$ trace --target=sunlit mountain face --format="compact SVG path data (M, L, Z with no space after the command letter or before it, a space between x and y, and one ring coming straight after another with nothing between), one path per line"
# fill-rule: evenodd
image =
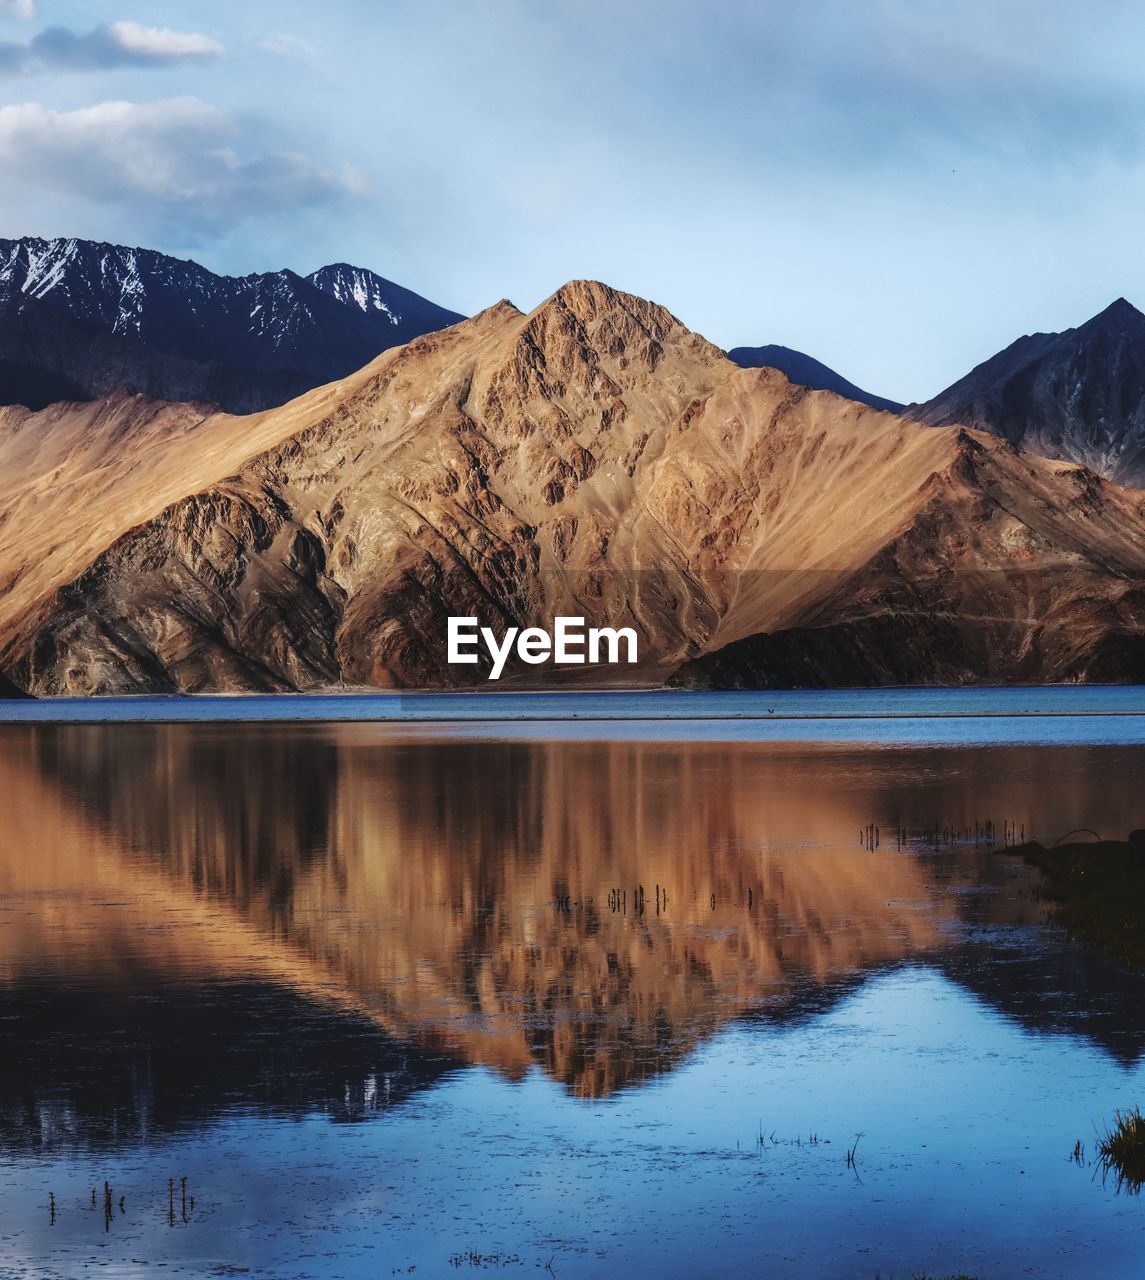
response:
M912 423L827 392L794 387L777 369L742 369L660 305L592 281L571 281L527 315L504 301L463 322L386 352L360 370L273 410L244 419L120 394L95 404L0 412L0 668L19 689L45 695L299 691L484 686L493 676L526 688L556 680L590 687L675 682L698 688L778 688L1138 681L1144 677L1141 497L1078 468L1024 453L994 435ZM470 616L501 632L571 616L638 634L638 653L624 662L549 663L455 664L444 641L449 618Z

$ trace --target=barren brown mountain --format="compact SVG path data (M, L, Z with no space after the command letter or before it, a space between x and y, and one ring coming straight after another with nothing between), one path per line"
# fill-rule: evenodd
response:
M988 434L918 426L829 394L796 388L774 370L742 370L659 306L593 283L572 282L527 316L506 303L384 355L356 375L260 415L240 419L130 398L0 417L0 670L35 692L317 688L335 684L420 686L484 677L445 663L445 616L476 613L488 626L546 623L563 611L638 629L642 664L610 669L613 679L759 685L1135 678L1145 675L1145 493L1116 487L1079 466L1036 457Z

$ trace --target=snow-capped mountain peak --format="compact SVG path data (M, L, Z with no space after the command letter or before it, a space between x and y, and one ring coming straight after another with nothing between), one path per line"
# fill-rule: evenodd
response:
M393 308L392 299L396 286L371 271L342 263L327 265L306 278L319 289L343 304L353 306L364 313L379 312L387 316L394 325L398 325L403 317Z
M267 407L318 384L345 376L387 349L462 318L367 270L340 263L304 277L289 269L237 277L216 274L196 263L147 250L74 239L0 239L0 372L0 402L46 402L58 387L61 396L96 395L121 384L169 399L210 399L237 411ZM77 380L74 367L85 362L57 348L65 328L70 342L92 345L100 333L135 344L111 358L100 348L101 369L92 369ZM179 377L157 373L179 361ZM38 366L54 360L61 366L55 372Z

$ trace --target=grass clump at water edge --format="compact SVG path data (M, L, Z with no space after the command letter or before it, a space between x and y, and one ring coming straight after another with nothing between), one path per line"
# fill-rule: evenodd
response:
M1137 1195L1145 1183L1145 1119L1137 1106L1131 1110L1115 1112L1114 1123L1098 1140L1098 1165L1104 1178L1111 1174L1115 1177L1117 1190Z

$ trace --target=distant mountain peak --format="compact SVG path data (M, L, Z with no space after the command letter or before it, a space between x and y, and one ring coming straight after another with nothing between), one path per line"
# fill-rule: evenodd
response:
M36 409L56 400L93 399L123 387L162 399L215 403L235 413L270 408L319 384L345 377L391 347L457 322L462 317L365 269L340 262L305 277L288 268L242 276L219 275L196 263L149 250L71 238L43 239L0 240L0 403L20 403Z
M760 347L736 347L728 351L729 358L743 368L775 368L794 383L815 390L826 390L882 411L897 413L903 409L903 404L865 391L826 365L801 351L775 344L768 344Z
M1038 333L1019 338L926 403L909 407L908 415L934 426L965 424L991 432L1046 456L1083 464L1105 477L1127 485L1145 486L1145 314L1121 296L1096 315L1075 328L1058 333Z
M1078 327L1083 330L1093 327L1102 327L1131 325L1145 328L1145 314L1123 297L1119 297L1087 322Z
M343 304L354 307L365 314L382 313L396 326L402 317L393 310L392 297L395 286L374 272L345 263L328 264L306 277L311 284Z

